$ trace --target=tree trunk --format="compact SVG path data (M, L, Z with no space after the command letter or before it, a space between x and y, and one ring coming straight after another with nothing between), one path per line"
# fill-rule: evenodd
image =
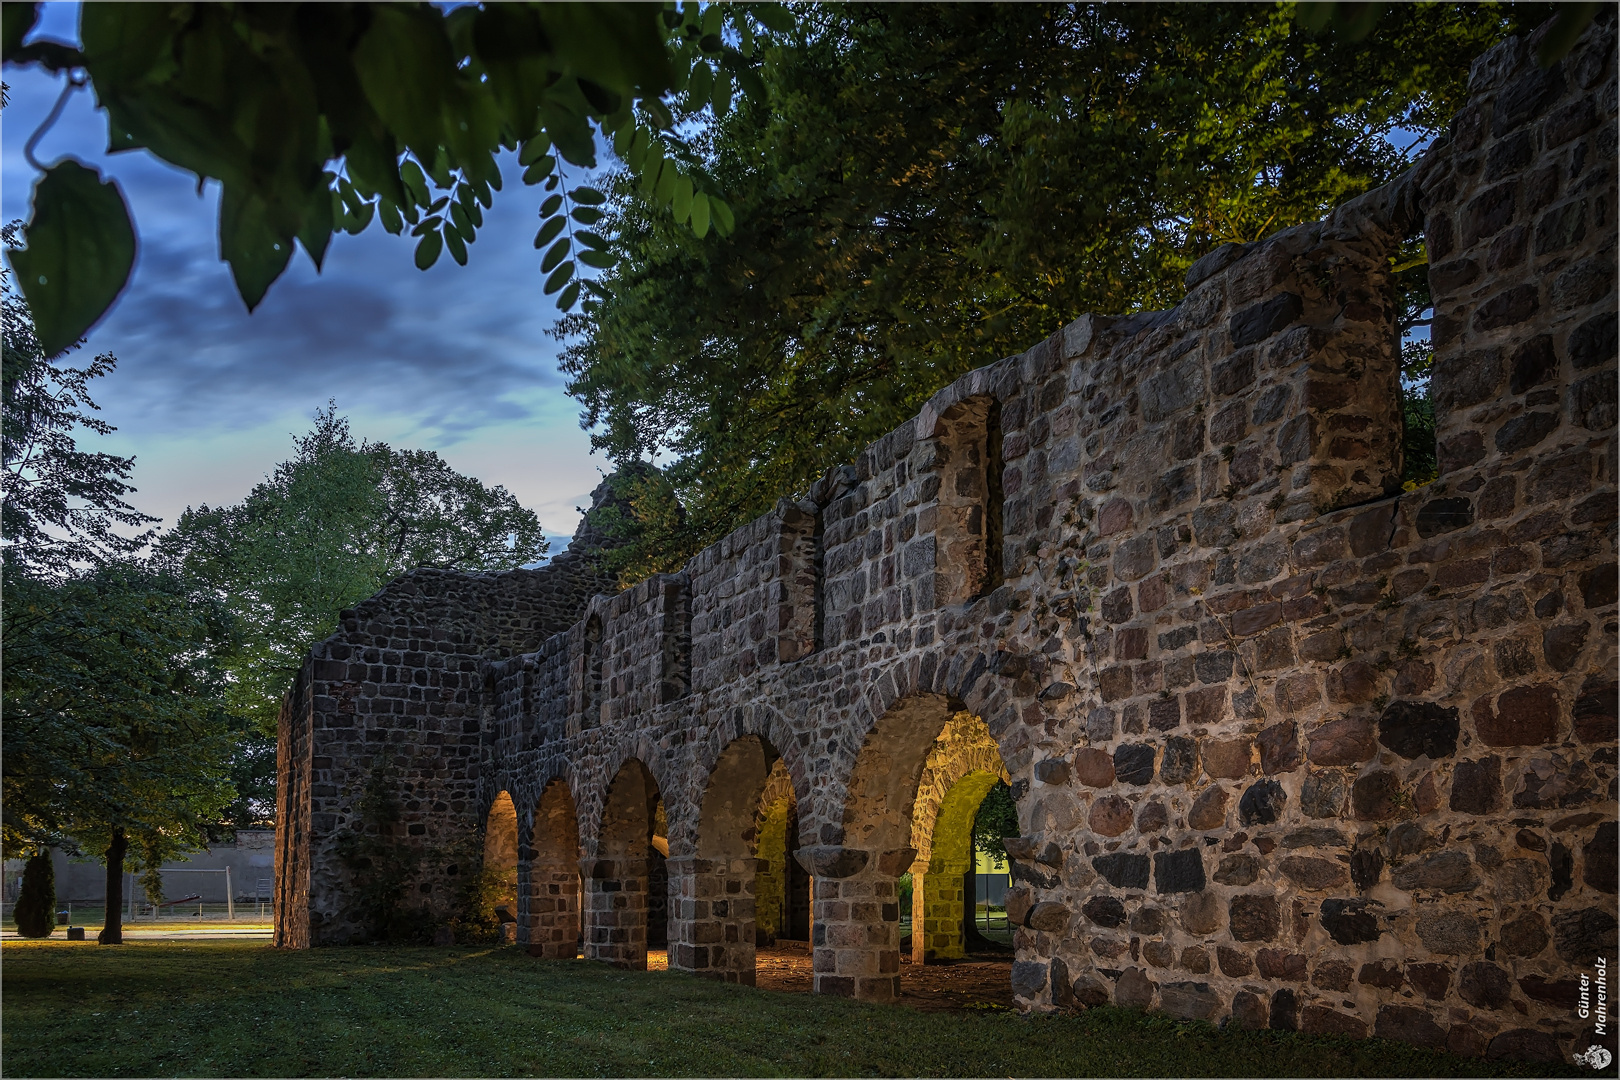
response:
M114 828L110 845L106 853L106 912L104 926L98 937L98 942L103 945L123 945L121 920L122 916L124 861L128 845L124 831L120 828Z

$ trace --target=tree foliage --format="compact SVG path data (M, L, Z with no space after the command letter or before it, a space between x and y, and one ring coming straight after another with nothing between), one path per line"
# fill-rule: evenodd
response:
M311 431L295 440L294 453L238 504L189 508L155 546L160 560L199 584L234 614L243 628L241 647L228 661L232 677L228 696L234 711L255 718L265 736L273 735L280 700L310 645L334 631L341 611L374 594L390 580L417 566L480 572L510 569L534 562L548 549L538 519L506 490L458 473L431 451L395 450L386 444L357 441L334 405L317 414Z
M99 854L107 849L111 828L123 829L147 866L205 842L205 830L234 795L227 775L233 731L224 706L224 675L216 658L229 646L229 616L175 578L128 561L112 562L58 582L18 576L9 581L3 615L5 723L2 729L5 849L55 843Z
M216 659L230 647L233 625L226 612L176 578L140 561L137 550L150 535L127 536L119 527L138 528L153 520L125 503L132 459L78 449L76 427L101 435L113 430L94 417L88 382L110 371L116 360L106 354L84 369L47 357L37 340L27 304L10 292L8 279L4 297L4 458L7 481L0 539L3 543L5 603L0 609L0 654L5 722L0 731L0 846L7 854L53 846L105 856L115 884L131 844L136 865L152 874L162 862L202 843L234 793L228 776L236 725L224 709L224 677ZM109 903L103 940L119 941L117 903Z
M857 452L961 373L1028 347L1084 311L1117 314L1176 303L1189 264L1223 242L1252 240L1308 219L1398 174L1462 103L1471 59L1518 24L1502 7L1409 6L1389 9L1364 43L1300 30L1287 7L1252 5L844 5L817 7L765 47L768 109L742 109L706 126L693 143L738 210L730 242L705 241L670 227L627 174L611 186L610 222L620 235L621 262L600 281L608 295L596 309L564 318L565 366L597 445L620 461L668 455L667 492L644 480L639 493L653 523L643 547L653 570L665 568ZM659 508L674 493L684 513Z
M995 859L1006 860L1007 854L1003 841L1006 837L1020 835L1016 802L1006 781L998 781L986 795L976 812L973 825L972 844L974 851Z
M49 849L42 849L31 855L24 866L21 884L14 908L13 917L20 935L27 938L45 938L51 935L55 927L55 897L54 864Z
M359 233L376 218L387 231L416 238L415 263L425 271L446 251L462 265L502 182L498 155L517 151L525 184L544 186L539 234L545 290L566 311L580 295L575 263L601 268L612 264L611 243L595 230L603 197L591 186L565 186L562 165L595 166L597 133L613 136L654 200L698 236L731 226L730 210L675 131L671 103L684 90L683 105L724 116L734 89L757 94L761 85L752 58L755 26L791 22L776 4L504 3L441 9L430 4L341 2L272 4L84 3L80 13L80 46L25 41L38 17L37 2L4 7L4 59L68 75L67 93L88 81L107 116L112 151L145 149L172 165L221 183L220 250L250 311L286 268L297 242L319 269L334 232ZM41 169L24 248L11 255L51 356L84 334L124 289L137 240L120 190L92 169L69 159Z

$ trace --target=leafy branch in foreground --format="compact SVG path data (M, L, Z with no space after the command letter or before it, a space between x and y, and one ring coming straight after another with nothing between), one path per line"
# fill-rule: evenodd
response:
M219 240L241 296L251 311L285 269L297 243L319 269L335 232L359 233L377 219L388 232L416 237L415 265L425 270L445 251L462 264L502 183L498 154L516 150L527 184L545 186L541 233L549 266L543 289L567 311L580 294L575 261L562 258L577 241L584 266L611 266L611 244L598 234L562 238L561 162L594 168L597 131L613 138L655 198L700 237L710 226L728 232L734 218L711 180L680 147L668 98L684 89L687 109L707 103L723 116L735 90L759 99L763 89L753 54L758 28L791 26L792 17L779 4L502 3L442 10L427 4L349 2L284 4L86 3L80 8L80 48L49 41L25 42L38 19L39 3L3 6L3 58L7 64L35 64L70 77L63 96L88 83L107 114L112 152L144 148L168 163L222 183ZM40 170L24 247L10 252L48 357L70 346L101 317L127 284L137 241L121 191L93 169L70 159L46 167L31 157L39 133L28 144L29 160ZM601 193L582 185L569 192L567 218L588 228L600 218Z

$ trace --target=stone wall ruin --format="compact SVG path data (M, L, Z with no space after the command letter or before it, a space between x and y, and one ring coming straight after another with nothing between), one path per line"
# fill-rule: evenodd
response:
M1612 10L1549 72L1515 38L1480 57L1452 132L1404 176L1313 223L1200 259L1176 308L1120 318L1084 316L1027 352L964 375L858 458L666 574L614 595L588 565L588 535L546 569L502 575L410 574L358 608L312 654L282 713L276 942L296 948L365 938L340 838L359 827L359 794L380 763L398 770L400 842L422 845L421 902L445 904L463 867L433 853L482 842L489 810L504 793L518 816L518 940L537 955L644 964L650 829L656 803L667 818L670 967L751 982L757 902L780 904L781 870L759 848L769 805L795 808L798 862L810 876L816 991L887 1001L900 982L898 876L929 871L934 809L950 801L937 767L961 728L985 731L993 753L961 776L1003 769L1020 806L1009 913L1019 925L1012 981L1020 1005L1037 1011L1110 1002L1254 1027L1386 1036L1466 1054L1559 1060L1597 1040L1572 1009L1581 974L1616 949L1616 83ZM1392 252L1420 230L1430 252L1440 478L1403 492Z

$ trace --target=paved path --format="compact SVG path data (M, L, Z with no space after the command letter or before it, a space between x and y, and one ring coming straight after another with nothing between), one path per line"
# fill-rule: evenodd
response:
M174 940L271 940L274 931L268 926L222 924L216 927L195 925L167 928L126 924L122 930L125 941ZM0 942L26 940L13 930L0 930ZM48 940L66 943L65 927L58 927ZM100 926L86 926L87 943L94 944Z

